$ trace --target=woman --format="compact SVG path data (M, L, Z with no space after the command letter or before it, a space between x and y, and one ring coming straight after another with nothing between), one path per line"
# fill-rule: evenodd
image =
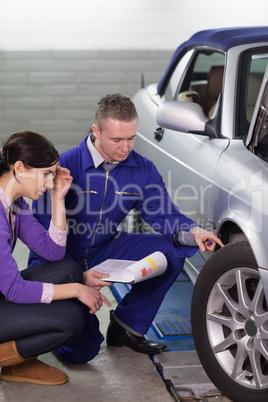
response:
M51 142L38 133L26 131L12 134L3 147L0 156L0 323L0 365L1 369L0 380L27 382L46 385L64 384L68 379L65 373L38 360L37 355L49 352L71 341L83 329L84 323L83 305L77 302L76 298L89 308L92 314L99 310L103 301L110 306L106 298L96 289L83 285L81 268L71 259L64 259L67 232L64 199L72 181L69 171L60 167L58 160L59 156ZM51 223L47 232L33 216L23 196L35 200L48 189L51 195L52 209ZM48 261L20 272L12 254L17 238L21 239L26 245Z

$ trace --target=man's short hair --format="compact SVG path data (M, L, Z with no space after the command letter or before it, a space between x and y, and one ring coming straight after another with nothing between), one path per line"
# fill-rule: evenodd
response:
M103 121L110 118L117 120L126 122L130 122L136 119L138 119L138 115L134 104L129 97L123 96L118 93L114 93L116 94L107 95L100 99L100 100L97 104L95 116L95 122L101 131L101 126Z

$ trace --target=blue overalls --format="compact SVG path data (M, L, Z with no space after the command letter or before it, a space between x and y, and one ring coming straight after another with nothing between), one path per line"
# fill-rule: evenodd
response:
M199 248L184 246L176 247L172 241L172 234L181 229L187 231L197 224L180 213L179 208L172 203L161 176L152 162L132 150L127 159L108 172L101 166L95 168L92 158L86 144L86 137L78 147L70 150L60 156L60 165L69 169L73 178L73 183L66 197L66 210L68 225L67 254L78 262L84 271L107 259L139 260L155 251L160 251L167 257L168 267L164 274L149 280L133 285L131 290L118 305L115 311L116 317L135 331L142 334L146 334L168 290L176 279L183 268L184 258L192 256ZM99 324L96 316L88 313L88 308L85 307L86 322L84 331L75 341L59 351L70 361L74 363L82 363L92 359L98 353L103 337L99 330ZM134 207L140 212L142 218L158 233L130 233L118 231L119 224ZM33 204L36 218L47 228L50 220L50 206L45 195ZM31 252L30 257L30 265L41 261L40 257Z

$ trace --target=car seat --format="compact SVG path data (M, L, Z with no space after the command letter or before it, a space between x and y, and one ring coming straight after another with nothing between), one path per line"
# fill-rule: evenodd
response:
M204 111L206 115L210 118L213 116L216 106L219 95L222 91L223 78L224 66L212 66L209 72L208 77L207 90L206 99L204 107Z

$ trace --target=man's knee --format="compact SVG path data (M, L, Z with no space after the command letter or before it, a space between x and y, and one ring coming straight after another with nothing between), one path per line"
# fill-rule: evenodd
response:
M98 354L100 349L101 343L103 342L104 338L101 336L93 342L89 341L85 343L81 343L79 339L74 341L67 345L60 347L57 352L62 356L68 361L73 364L83 364L88 362L95 358Z
M80 305L83 307L84 317L84 328L75 339L59 349L58 352L60 354L70 362L74 364L82 364L87 362L91 360L98 355L100 348L101 343L103 342L104 338L99 329L99 322L96 316L92 314L89 314L88 309L85 305Z

